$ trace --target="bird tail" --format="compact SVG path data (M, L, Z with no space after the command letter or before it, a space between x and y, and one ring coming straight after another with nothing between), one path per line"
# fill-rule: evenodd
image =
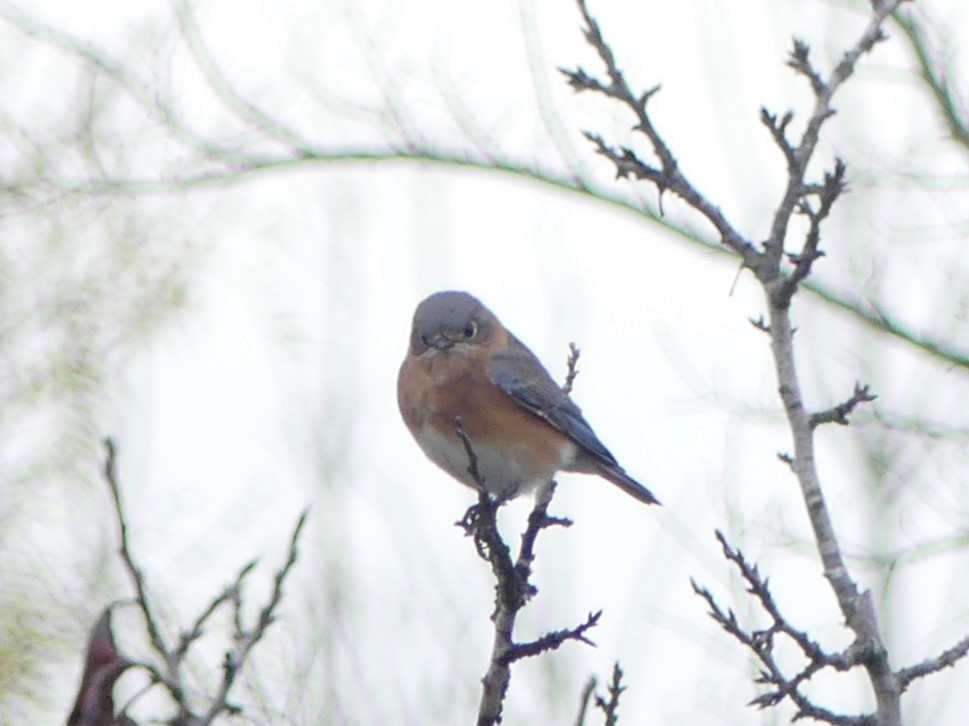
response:
M597 473L601 476L617 486L625 492L640 501L646 504L655 504L660 505L659 500L653 495L651 491L630 476L620 466L611 466L601 465Z

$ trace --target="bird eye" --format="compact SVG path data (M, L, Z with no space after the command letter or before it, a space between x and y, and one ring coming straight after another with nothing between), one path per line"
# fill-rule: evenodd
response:
M473 339L477 333L478 327L475 321L471 320L466 326L463 332L466 338Z

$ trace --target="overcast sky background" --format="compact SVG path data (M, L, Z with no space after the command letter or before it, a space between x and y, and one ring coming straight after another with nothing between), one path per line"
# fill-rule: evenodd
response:
M576 624L603 607L593 649L577 644L514 668L506 723L570 723L589 674L605 680L617 659L628 677L620 715L631 723L749 724L787 722L791 711L753 712L753 664L712 622L688 583L693 576L746 619L751 605L718 552L712 530L722 528L769 576L785 614L831 649L850 643L814 552L797 484L775 454L789 449L766 338L747 321L765 311L756 284L728 258L696 248L623 210L511 176L442 166L346 163L267 173L227 185L116 198L82 233L91 238L128 201L162 258L175 246L186 261L187 303L145 342L120 348L111 385L92 404L85 508L58 494L28 509L39 526L24 544L24 564L49 559L52 597L70 599L85 546L108 553L109 585L85 607L92 621L106 601L129 593L110 552L116 535L103 486L96 480L99 435L116 437L134 541L173 630L201 609L243 563L259 555L266 583L302 507L313 508L293 586L250 679L262 685L240 697L256 722L309 723L322 712L333 723L469 723L490 648L491 573L454 525L473 497L424 458L396 413L395 382L415 304L435 289L466 289L479 297L562 379L570 340L583 349L573 398L622 465L657 494L666 507L645 509L602 480L563 474L553 509L576 525L541 537L535 579L540 592L519 621L522 639ZM565 166L550 137L563 132L576 161L597 180L612 174L578 133L586 127L627 143L630 118L600 98L572 95L556 67L578 65L600 74L572 3L290 2L203 2L192 10L206 44L241 94L329 147L386 143L396 124L447 148L495 144L515 156ZM867 2L783 1L643 3L593 0L590 6L634 88L663 84L650 109L686 173L752 240L765 237L785 168L758 116L759 107L807 112L810 91L783 63L793 35L806 39L826 71L865 26ZM911 76L913 65L900 41L881 44L843 91L818 153L818 172L837 154L847 161L852 189L831 220L817 274L831 284L869 296L919 330L936 331L962 294L966 201L945 175L966 170ZM969 625L965 553L925 558L887 573L864 559L964 533L966 500L935 497L939 480L964 487L958 443L906 443L864 417L858 428L819 431L818 463L839 532L861 584L875 588L896 667L928 658L964 635ZM815 301L799 300L794 311L805 395L814 409L846 399L856 379L873 383L883 414L966 427L965 375L852 326ZM172 35L169 4L47 2L30 13L151 75L162 68L195 128L234 133ZM3 81L43 125L75 88L68 59L3 26L24 73ZM964 665L914 686L905 701L915 723L956 723L967 708ZM120 106L112 120L135 177L178 167L175 153ZM822 677L811 690L830 709L866 710L872 703L861 675ZM81 666L78 654L64 654L41 720L65 714ZM958 0L917 3L954 38L967 38L969 12ZM880 446L894 448L891 473L877 482L865 457ZM509 505L504 530L515 543L530 502ZM144 655L133 613L127 613L123 646ZM31 221L6 220L18 244L29 244ZM655 202L653 190L616 182L617 193ZM70 264L98 266L99 260L74 248ZM216 676L220 645L199 668ZM952 68L966 68L964 49L953 47ZM118 689L131 692L142 683L134 673ZM666 198L668 214L683 219L682 206ZM397 117L372 111L390 103Z

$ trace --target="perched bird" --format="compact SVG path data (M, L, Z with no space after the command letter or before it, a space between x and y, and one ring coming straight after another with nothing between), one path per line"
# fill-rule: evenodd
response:
M398 376L398 404L405 423L427 457L466 486L477 486L469 470L469 454L457 433L458 419L471 444L485 489L498 496L513 496L548 484L559 470L600 475L643 503L660 503L650 491L627 474L593 432L577 405L558 386L533 353L510 332L479 300L464 291L441 291L420 302L414 314L408 351Z

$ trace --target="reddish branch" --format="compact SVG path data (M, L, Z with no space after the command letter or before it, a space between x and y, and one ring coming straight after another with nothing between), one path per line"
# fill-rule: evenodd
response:
M111 623L111 607L107 607L103 612L92 629L87 646L85 664L81 683L75 703L67 721L68 726L112 726L122 721L115 718L113 692L115 683L122 673L136 664L120 653L116 644Z

